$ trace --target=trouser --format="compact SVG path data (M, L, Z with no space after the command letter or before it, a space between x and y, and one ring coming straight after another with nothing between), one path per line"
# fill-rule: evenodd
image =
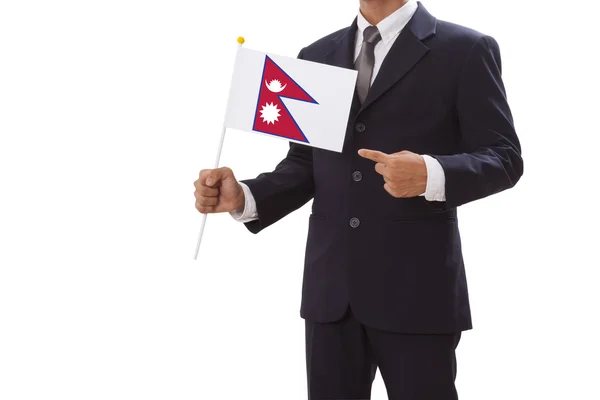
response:
M306 356L309 400L333 400L370 399L371 386L378 367L387 391L389 400L457 400L458 396L455 388L456 366L455 350L460 339L460 333L452 334L406 334L382 331L370 328L357 321L349 308L344 318L332 323L316 323L306 320Z

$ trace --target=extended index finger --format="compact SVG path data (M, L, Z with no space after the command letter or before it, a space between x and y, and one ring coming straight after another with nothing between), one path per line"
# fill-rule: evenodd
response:
M362 157L376 162L385 164L388 159L388 155L382 152L374 150L364 149L358 150L358 154Z

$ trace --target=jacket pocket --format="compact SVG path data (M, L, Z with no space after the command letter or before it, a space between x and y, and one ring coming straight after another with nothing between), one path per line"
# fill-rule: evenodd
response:
M325 214L319 213L314 213L314 212L310 214L309 219L321 220L325 220L326 218Z
M457 222L457 217L455 213L442 212L444 213L436 213L426 214L419 216L400 216L392 218L392 222L397 223L429 223L433 222L440 223L448 223Z

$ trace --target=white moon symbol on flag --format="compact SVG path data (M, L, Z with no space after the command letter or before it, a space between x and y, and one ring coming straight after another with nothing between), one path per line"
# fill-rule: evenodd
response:
M287 85L286 83L282 88L281 83L279 80L272 80L269 84L265 79L265 83L267 87L270 91L274 93L278 93L284 90Z

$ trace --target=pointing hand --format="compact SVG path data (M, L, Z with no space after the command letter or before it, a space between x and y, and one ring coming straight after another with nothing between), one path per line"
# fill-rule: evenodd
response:
M379 151L364 149L360 149L358 153L365 158L376 162L375 167L376 172L382 175L385 183L384 188L389 194L396 198L407 198L419 196L425 192L427 183L427 170L425 162L421 155L407 151L402 151L397 153L387 154Z

